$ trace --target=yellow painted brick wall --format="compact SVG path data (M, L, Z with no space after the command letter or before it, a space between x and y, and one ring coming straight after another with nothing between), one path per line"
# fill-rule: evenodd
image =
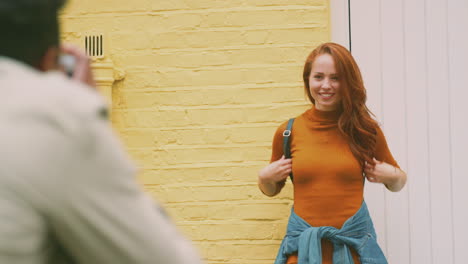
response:
M276 199L263 196L256 186L256 176L259 169L267 164L271 153L271 140L277 126L289 118L300 114L308 106L303 91L301 77L304 60L314 46L329 40L329 5L327 0L122 0L72 0L62 16L64 39L81 42L86 32L97 32L105 35L106 60L111 60L114 66L125 73L125 79L113 83L113 122L129 151L141 170L139 177L149 192L166 207L182 231L193 240L208 263L264 264L272 263L285 229L292 196L291 184Z

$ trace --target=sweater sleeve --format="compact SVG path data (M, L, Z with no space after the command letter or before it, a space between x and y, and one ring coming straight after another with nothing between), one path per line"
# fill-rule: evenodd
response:
M285 122L279 126L276 131L274 135L272 147L272 153L270 161L270 163L280 159L283 155L284 154L283 147L283 133L287 126L287 122Z
M390 151L385 137L380 127L377 127L376 144L375 153L375 157L377 160L385 162L394 166L400 168Z

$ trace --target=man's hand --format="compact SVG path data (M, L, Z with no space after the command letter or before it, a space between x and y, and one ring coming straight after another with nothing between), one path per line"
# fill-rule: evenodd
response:
M61 52L67 54L72 55L76 60L76 64L73 73L71 77L72 79L85 84L94 88L97 87L96 86L90 63L91 61L84 51L77 47L73 45L69 44L63 44L61 48Z

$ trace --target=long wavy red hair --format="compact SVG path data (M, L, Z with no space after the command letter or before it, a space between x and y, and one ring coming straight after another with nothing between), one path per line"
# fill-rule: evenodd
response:
M335 43L324 43L312 51L305 62L303 77L305 91L310 101L315 105L315 101L310 92L309 81L313 63L317 56L324 54L328 54L332 56L340 82L341 99L341 114L338 121L338 127L340 131L346 138L353 154L362 165L366 162L371 164L375 164L373 160L376 142L377 122L372 118L372 114L366 105L367 96L361 73L357 64L349 51L344 47Z

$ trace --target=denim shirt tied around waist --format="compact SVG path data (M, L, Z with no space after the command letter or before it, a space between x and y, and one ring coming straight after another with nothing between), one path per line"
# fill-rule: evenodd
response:
M361 264L387 264L386 258L377 243L375 231L365 202L363 201L360 209L344 223L341 229L328 226L314 227L310 225L296 214L292 208L287 228L287 232L282 242L276 259L274 264L285 264L289 255L298 252L298 264L322 264L321 238L325 238L331 241L333 245L333 264L352 264L354 263L349 246L353 247L357 252L360 258Z

